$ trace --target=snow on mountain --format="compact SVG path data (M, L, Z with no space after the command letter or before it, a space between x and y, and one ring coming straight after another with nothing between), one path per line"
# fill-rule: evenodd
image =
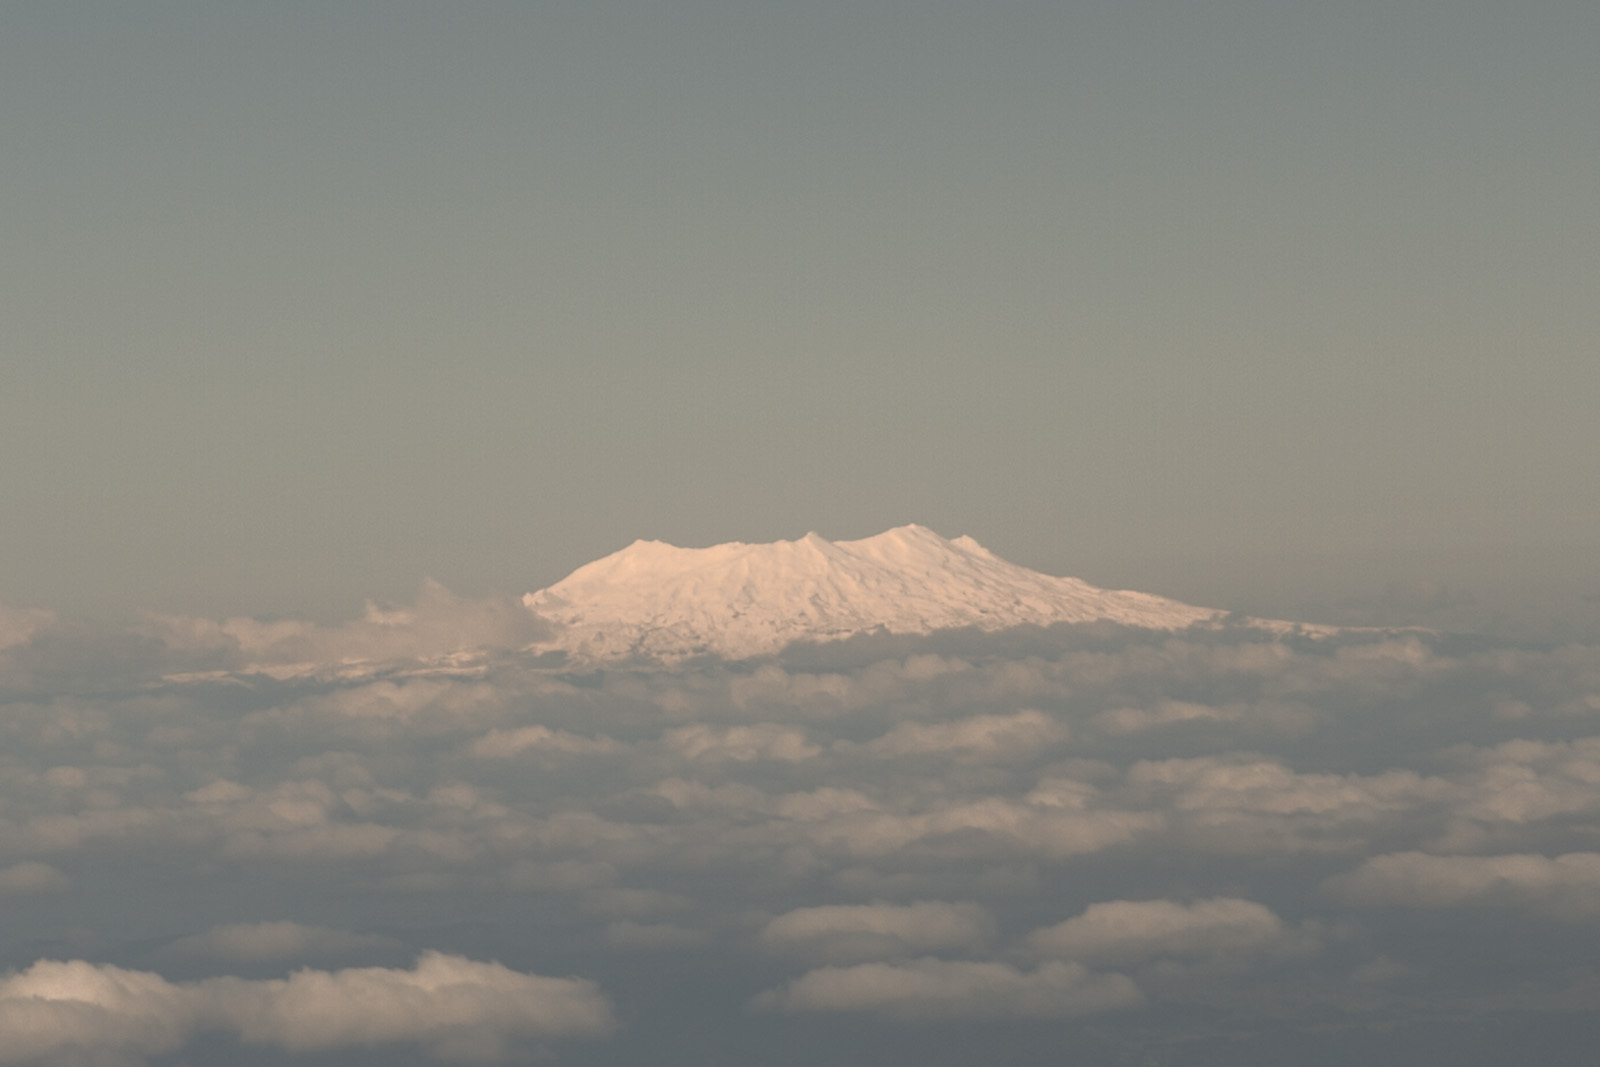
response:
M575 663L643 658L671 663L701 654L739 660L775 653L796 640L829 641L862 633L921 634L967 626L991 632L1026 624L1102 621L1168 631L1220 620L1222 613L1143 593L1102 590L1074 578L1050 576L1001 560L968 536L949 540L926 528L908 524L862 540L831 542L812 532L798 540L761 544L729 543L701 549L682 548L656 541L642 541L580 568L554 586L523 596L524 605L559 628L556 637L536 648L565 651Z

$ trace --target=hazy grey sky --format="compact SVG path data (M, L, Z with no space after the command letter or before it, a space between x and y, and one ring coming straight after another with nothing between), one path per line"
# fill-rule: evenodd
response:
M1600 518L1600 359L1599 7L1585 2L1118 3L62 3L10 6L0 17L0 604L348 616L366 595L408 600L425 575L466 593L535 588L639 536L687 543L866 534L915 520L1041 569L1248 607L1368 580L1376 571L1438 583L1558 557L1592 572Z
M564 1064L1038 1064L1591 1065L1600 1029L1600 418L1600 5L1589 2L1067 2L211 3L8 4L0 35L0 1065L365 1067L551 1058ZM1037 569L1282 619L1435 625L1431 630L1063 627L857 637L737 663L584 666L528 650L555 625L515 599L631 542L858 538L914 521Z

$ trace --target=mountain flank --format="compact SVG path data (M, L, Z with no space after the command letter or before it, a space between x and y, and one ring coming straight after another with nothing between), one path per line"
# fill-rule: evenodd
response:
M1104 621L1159 631L1222 623L1225 613L1139 592L1100 589L1074 578L1045 575L999 558L968 536L947 539L924 527L907 524L861 540L832 542L812 532L797 540L761 544L729 543L698 549L642 540L582 567L555 585L523 596L523 605L555 626L555 637L535 647L563 651L573 663L645 659L669 664L704 655L736 660L772 655L795 641L826 642L865 633L916 634L970 627L992 632L1019 626Z

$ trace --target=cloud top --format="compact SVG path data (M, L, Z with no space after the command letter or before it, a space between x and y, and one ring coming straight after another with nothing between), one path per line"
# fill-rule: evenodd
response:
M298 970L285 979L251 980L228 977L173 983L156 974L83 961L43 961L0 979L0 1063L23 1063L70 1056L139 1058L174 1052L201 1030L227 1032L245 1043L273 1045L293 1053L414 1043L443 1059L489 1059L507 1056L518 1041L606 1035L616 1023L609 1002L590 981L518 973L502 966L438 953L424 953L410 970L367 968L334 971Z

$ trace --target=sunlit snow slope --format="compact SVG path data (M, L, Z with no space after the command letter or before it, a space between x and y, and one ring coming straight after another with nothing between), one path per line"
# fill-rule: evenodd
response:
M948 540L921 526L906 525L863 540L831 542L813 532L796 541L765 544L729 543L702 549L681 548L657 541L641 541L581 568L549 588L523 596L525 606L558 626L556 637L540 647L563 650L577 662L645 658L669 663L702 654L739 660L773 653L798 640L827 641L862 633L922 634L969 626L992 632L1020 625L1104 620L1143 628L1176 629L1219 618L1220 613L1147 594L1099 589L1076 579L1042 574L999 559L968 536Z

